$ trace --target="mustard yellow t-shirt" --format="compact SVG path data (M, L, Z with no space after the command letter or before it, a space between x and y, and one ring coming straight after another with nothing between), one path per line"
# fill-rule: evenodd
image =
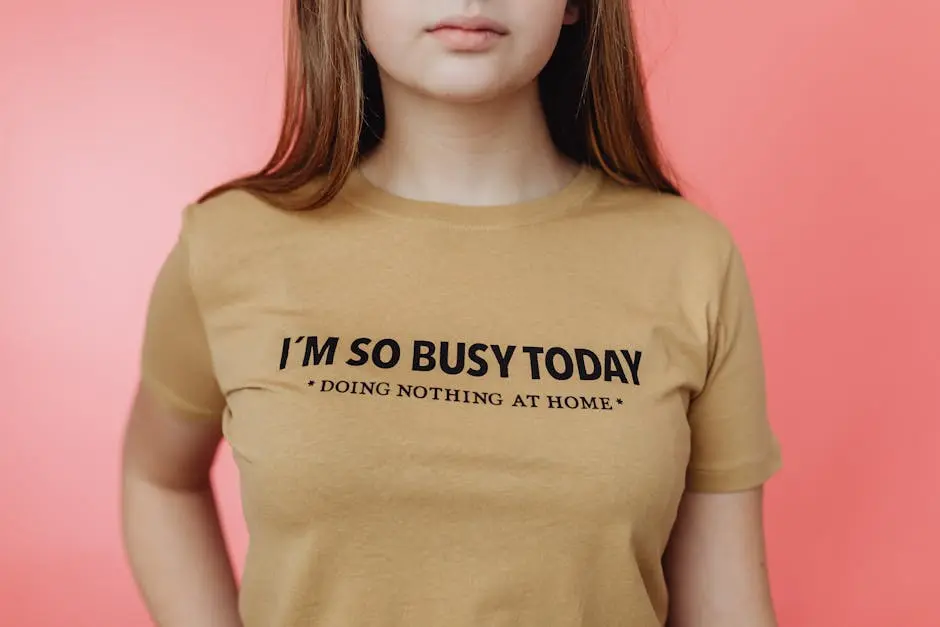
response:
M239 603L245 627L651 627L664 625L668 603L661 562L683 491L736 491L761 485L779 466L778 446L766 418L762 356L751 295L741 257L725 227L682 199L620 185L586 167L563 191L539 200L495 208L447 205L396 198L355 174L336 201L321 209L296 214L279 210L243 192L230 192L186 209L180 237L161 271L152 295L143 352L142 380L153 392L194 419L221 420L240 472L245 517L250 537Z

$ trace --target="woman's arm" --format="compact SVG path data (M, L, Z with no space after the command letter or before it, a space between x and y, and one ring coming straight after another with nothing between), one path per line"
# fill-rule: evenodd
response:
M669 627L777 627L767 576L762 509L762 488L728 493L685 493L664 562L670 592Z
M240 627L237 603L237 587L221 530L210 480L210 471L221 437L220 420L202 420L185 417L161 404L142 387L137 394L125 433L123 460L123 522L124 540L133 573L153 619L159 627Z

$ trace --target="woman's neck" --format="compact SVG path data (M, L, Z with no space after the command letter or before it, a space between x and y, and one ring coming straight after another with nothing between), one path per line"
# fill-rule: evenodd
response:
M578 167L558 152L551 139L535 84L498 100L478 103L450 103L428 98L402 87L383 83L386 124L383 141L362 165L362 172L373 184L396 195L417 200L466 205L499 205L520 202L548 195L564 187L576 173Z

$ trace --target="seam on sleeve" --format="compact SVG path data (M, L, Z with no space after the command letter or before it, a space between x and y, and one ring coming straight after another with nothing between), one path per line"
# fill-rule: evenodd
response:
M722 269L717 284L714 324L710 324L706 321L709 334L707 339L706 346L708 352L706 362L706 372L701 389L691 396L690 400L694 401L707 390L714 373L715 363L719 356L722 338L721 334L726 332L724 323L725 305L730 273L736 249L736 245L731 234L725 231L724 255Z
M186 207L184 214L184 224L181 230L186 254L186 272L191 294L195 305L196 313L205 343L213 378L217 387L219 387L215 366L215 361L209 336L209 330L206 322L203 304L197 276L193 269L194 265L192 239L194 212L198 204L191 204Z
M191 240L191 233L192 229L193 215L196 205L192 203L186 207L184 214L184 224L181 230L186 254L186 268L187 278L196 308L197 316L203 331L204 336L208 337L207 329L204 316L203 308L193 268L193 258Z
M206 320L202 299L200 285L197 274L194 270L195 263L192 244L194 227L195 213L198 203L190 203L184 210L181 232L186 259L186 274L199 325L205 345L208 359L212 382L218 393L224 399L225 395L222 389L217 376L215 358L209 336L209 330ZM211 411L205 414L206 410L202 409L203 415L213 415L217 412Z

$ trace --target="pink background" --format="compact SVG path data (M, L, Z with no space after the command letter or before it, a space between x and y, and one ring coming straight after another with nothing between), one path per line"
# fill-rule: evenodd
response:
M940 624L936 569L940 561L940 419L940 279L940 215L935 193L940 138L940 2L916 0L892 4L862 0L710 0L639 0L638 6L662 136L694 199L732 227L749 262L765 336L773 421L783 443L788 465L768 489L769 548L775 594L784 627L934 627ZM0 621L2 625L91 627L149 625L122 559L117 500L119 438L135 378L138 340L149 285L176 232L180 208L216 181L259 164L275 138L281 82L280 3L273 0L2 2L0 13L0 361L3 396L0 477ZM239 556L246 545L232 464L226 455L219 470L226 520Z

